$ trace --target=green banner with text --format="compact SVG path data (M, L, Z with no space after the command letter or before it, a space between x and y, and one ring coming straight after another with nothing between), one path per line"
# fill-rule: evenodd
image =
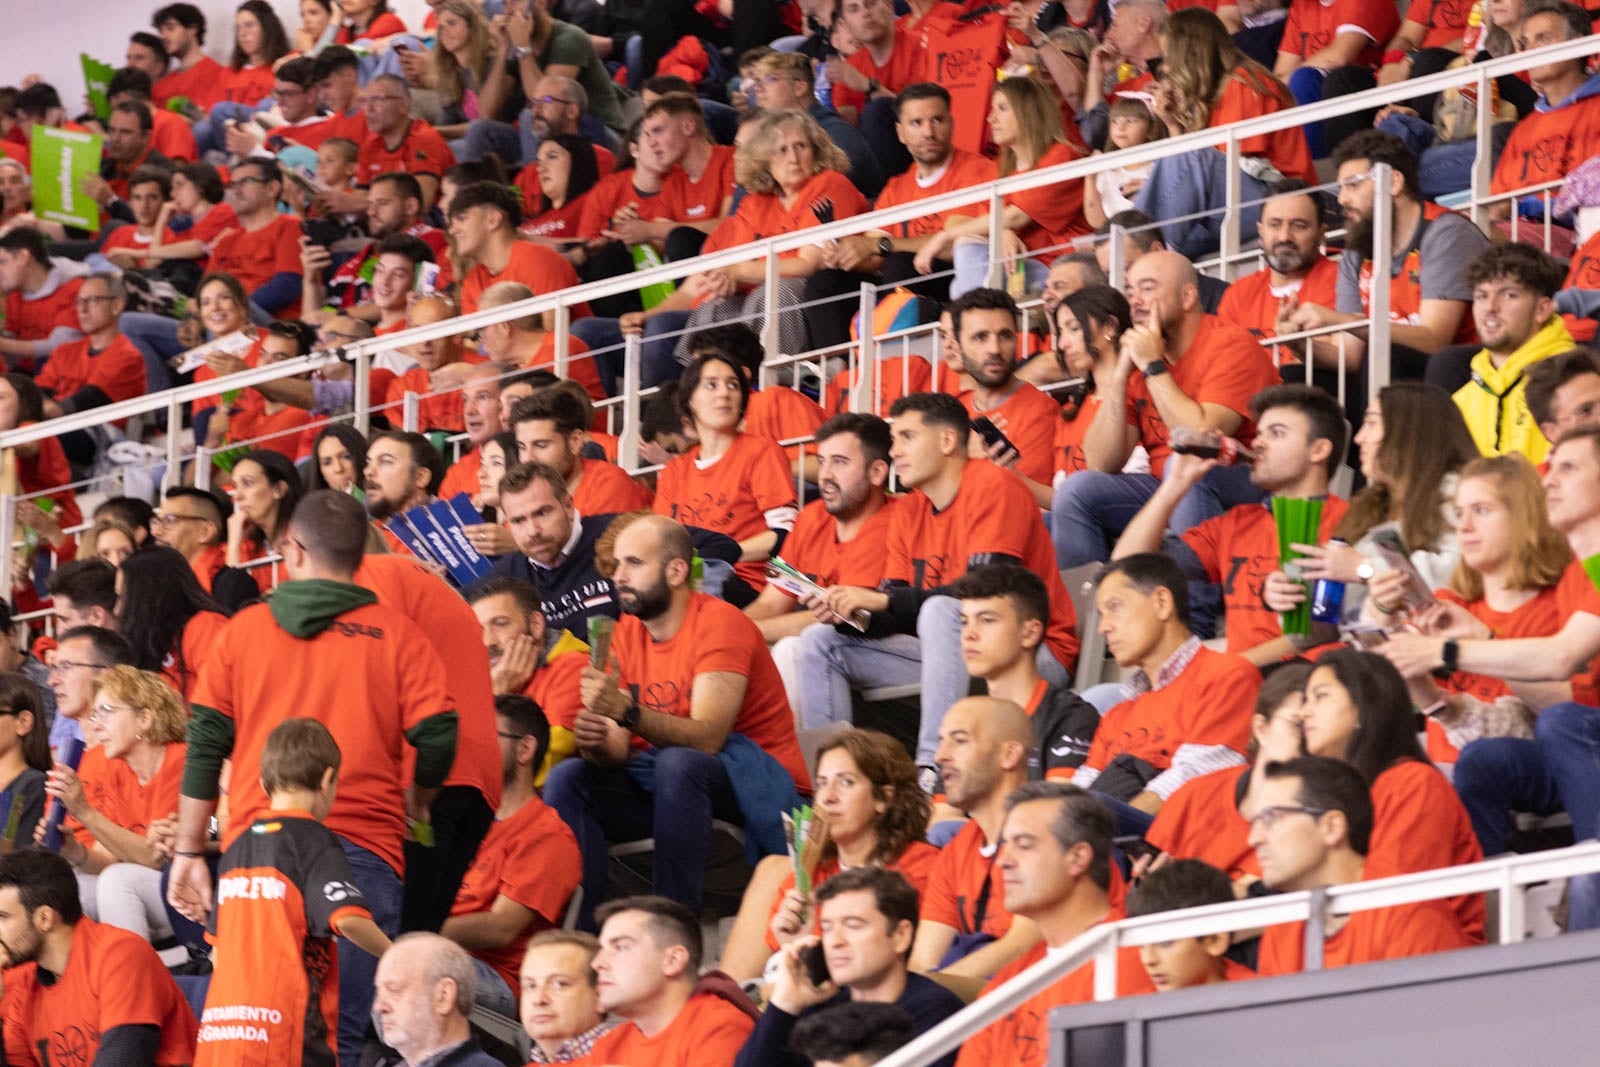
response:
M39 218L55 221L67 226L94 232L100 230L100 210L95 200L82 191L82 177L99 173L102 138L95 134L51 128L36 123L31 130L31 147L34 211Z

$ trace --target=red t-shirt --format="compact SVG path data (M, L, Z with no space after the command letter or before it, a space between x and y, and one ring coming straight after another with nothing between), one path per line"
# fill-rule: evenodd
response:
M1013 918L1004 905L1004 882L1001 871L994 863L995 847L985 845L983 833L975 820L969 819L959 832L940 851L928 874L920 905L920 920L950 926L960 934L983 933L997 940L1009 932Z
M731 146L713 145L711 156L698 181L692 181L682 166L677 166L666 175L658 198L667 218L682 222L698 223L717 219L723 215L723 209L734 189L734 150Z
M412 119L398 147L391 149L381 135L370 133L362 146L358 157L357 184L366 188L379 174L399 171L414 175L430 175L438 179L457 162L447 143L432 126L420 119Z
M297 217L280 213L266 226L254 231L239 228L219 239L212 252L209 269L214 272L226 272L236 277L247 292L252 294L278 273L301 274L299 241L301 233ZM289 311L298 315L298 303L290 305Z
M920 894L925 890L928 877L941 852L924 841L911 841L894 861L884 865L886 869L896 871ZM775 952L781 947L771 929L771 923L788 893L796 888L796 876L792 869L775 894L769 914L766 934L768 947ZM836 856L826 862L820 863L812 876L812 887L819 887L842 870ZM820 912L812 908L811 931L820 934Z
M926 53L917 34L901 32L900 20L897 20L891 52L887 62L880 66L874 61L866 46L859 47L846 60L849 66L862 73L869 79L878 81L885 90L896 94L913 83L924 81ZM841 81L832 87L832 101L835 108L855 108L859 113L866 105L865 95Z
M316 418L308 410L285 404L275 412L269 411L266 399L254 388L246 388L229 412L229 424L226 439L229 443L252 442L252 446L275 451L294 461L304 429Z
M479 490L479 474L482 464L482 456L480 448L474 447L466 452L448 469L438 491L439 499L450 499L461 493L465 493L470 496L476 495Z
M90 1064L97 1059L104 1034L120 1026L150 1026L160 1029L160 1042L154 1063L159 1067L176 1067L193 1062L198 1028L193 1012L149 942L135 934L85 918L74 925L66 970L50 985L40 982L35 962L5 972L3 1010L5 1063L21 1065L41 1065L41 1049L46 1067L62 1064Z
M971 416L984 415L997 422L1003 417L1003 432L1021 454L1015 469L1019 474L1045 485L1050 484L1055 468L1055 439L1057 426L1061 421L1061 407L1058 402L1028 382L1019 380L1014 391L1000 406L979 412L975 406L974 393L963 396L963 402Z
M225 101L253 107L273 95L275 87L275 75L271 63L257 66L248 66L229 70L223 96Z
M1405 20L1427 28L1419 48L1426 49L1458 44L1463 37L1472 3L1468 0L1420 0L1408 8Z
M179 162L192 162L198 159L198 151L191 127L178 114L156 106L152 111L152 149L169 159Z
M492 824L462 882L451 911L451 917L488 912L501 895L535 912L531 923L507 945L500 948L476 950L473 954L498 971L514 994L520 990L519 972L527 941L534 933L560 925L569 899L580 881L581 861L576 838L557 813L535 795L508 818Z
M1004 200L1007 205L1020 207L1033 222L1017 234L1029 250L1064 245L1073 238L1093 232L1083 212L1083 182L1078 180L1048 185L1018 193L1007 194ZM1059 143L1051 146L1032 168L1038 170L1074 161L1083 154L1071 144Z
M1304 59L1324 49L1342 32L1360 32L1368 38L1368 45L1356 56L1355 65L1375 67L1381 58L1383 48L1398 29L1399 18L1395 5L1385 0L1335 0L1325 3L1320 0L1292 0L1279 51Z
M922 356L892 356L879 361L877 368L878 379L871 399L870 412L885 418L896 399L913 393L935 391L933 384L934 369ZM825 389L823 406L826 414L830 416L847 410L854 369L847 367L832 378Z
M653 712L689 718L695 679L704 673L733 673L748 680L746 690L731 732L745 735L780 763L801 790L808 790L810 779L796 738L794 721L781 679L756 625L734 606L700 593L692 593L680 630L666 641L654 641L639 619L626 615L618 620L612 642L623 683L633 689L640 704Z
M828 417L817 403L795 389L786 386L770 385L749 394L742 426L743 432L781 442L793 441L798 438L811 438ZM802 453L816 455L815 443L785 445L786 454L793 460L798 460Z
M1065 408L1056 423L1053 444L1052 477L1058 472L1070 475L1088 468L1083 446L1084 440L1100 405L1100 396L1090 393L1080 404L1076 414L1068 419Z
M796 506L796 485L783 449L769 438L740 433L720 459L703 468L699 463L699 445L668 463L658 476L653 506L655 513L665 515L684 525L706 528L743 542L769 530L765 513L776 508ZM758 562L737 563L734 570L757 590L765 587L765 564Z
M1600 97L1590 96L1575 103L1552 110L1534 110L1516 123L1502 152L1491 183L1491 194L1509 193L1526 187L1561 180L1580 164L1600 153Z
M579 691L582 671L588 664L587 653L576 650L556 655L543 663L536 671L523 693L540 705L552 727L571 729L582 706Z
M40 439L37 452L32 458L17 454L17 466L19 483L24 493L31 494L68 485L73 481L70 467L58 438ZM58 519L64 529L82 524L83 517L72 489L61 489L48 495L56 506ZM37 424L33 422L23 422L19 428Z
M1600 594L1586 574L1580 561L1575 560L1564 571L1556 591L1558 613L1563 622L1574 614L1581 612L1600 618ZM1575 702L1591 707L1600 706L1600 654L1581 671L1571 678L1572 697Z
M612 174L602 179L576 202L581 206L581 216L576 226L576 235L585 239L599 236L612 225L612 221L624 207L633 206L642 220L657 220L672 217L661 192L645 193L638 190L633 183L634 172L632 168Z
M1221 97L1211 110L1208 125L1214 128L1230 123L1271 114L1297 105L1293 97L1281 84L1269 78L1265 91L1250 85L1248 70L1240 69L1225 81ZM1240 142L1241 154L1266 158L1288 178L1299 178L1315 185L1317 177L1302 127L1295 126L1272 133L1247 138Z
M887 181L875 204L876 209L898 206L961 189L972 188L994 180L996 171L994 162L983 156L954 147L951 157L930 183L922 185L915 165ZM972 207L933 213L891 225L890 230L898 236L907 237L927 236L942 230L950 217L976 215L984 209L982 203L974 203Z
M1199 559L1211 583L1221 583L1227 615L1227 651L1242 654L1266 642L1284 636L1279 615L1267 609L1261 598L1265 578L1280 567L1278 531L1269 506L1245 503L1190 529L1181 537ZM1330 496L1324 499L1317 544L1327 543L1348 507L1346 500Z
M1241 780L1251 769L1249 765L1239 765L1197 777L1180 786L1162 806L1144 837L1148 843L1178 859L1199 859L1226 873L1232 880L1246 875L1261 876L1261 869L1255 851L1248 842L1250 826L1238 812L1236 801Z
M326 140L337 137L354 141L358 146L363 144L370 135L362 109L357 107L344 114L332 114L320 121L276 129L267 137L268 148L278 148L287 143L299 144L314 150L318 149Z
M1274 338L1280 297L1293 294L1300 303L1331 307L1335 306L1338 265L1335 260L1319 257L1299 284L1292 283L1281 292L1275 292L1271 283L1271 272L1265 267L1233 282L1224 293L1216 314L1221 321L1246 329L1257 338ZM1299 344L1292 349L1283 349L1282 356L1299 359L1304 350Z
M1226 746L1243 754L1249 743L1251 719L1261 680L1259 670L1241 657L1201 648L1186 668L1169 684L1118 704L1103 716L1083 766L1102 771L1118 756L1127 755L1141 759L1161 771L1169 768L1176 752L1184 745Z
M194 65L185 70L175 70L156 81L152 90L153 101L159 107L165 107L173 97L185 96L195 105L207 111L214 104L223 100L230 69L207 56L202 56Z
M1569 289L1600 289L1600 231L1596 231L1573 255L1568 274L1563 287ZM1595 319L1563 315L1564 320L1570 333L1576 341L1585 342L1592 340L1596 333Z
M1044 579L1052 607L1044 640L1065 668L1072 669L1080 645L1075 632L1076 619L1071 599L1061 582L1052 544L1031 493L1017 475L985 461L970 461L964 468L961 485L953 502L936 512L927 496L918 489L905 494L896 503L886 542L885 582L902 582L922 591L945 587L966 573L975 557L1003 556L1012 558Z
M525 237L535 237L556 240L577 240L580 236L580 226L586 207L585 203L588 193L568 201L560 207L542 211L538 210L540 202L537 197L523 208L527 216L518 228L519 234Z
M19 340L42 340L58 327L66 327L75 331L79 330L79 321L76 311L76 299L83 277L70 277L48 294L35 298L26 298L20 288L6 295L5 324L7 333Z
M736 245L794 232L821 225L813 208L828 200L832 202L835 221L868 211L867 201L845 175L833 170L824 170L807 181L787 207L777 193L753 193L743 198L737 211L720 225L708 238L703 251L708 253ZM782 253L785 258L798 256L799 251Z
M1406 759L1381 772L1370 786L1375 820L1365 868L1365 878L1374 879L1479 862L1484 857L1468 816L1449 781L1432 764ZM1475 892L1443 902L1452 908L1461 931L1473 942L1483 941L1485 914L1484 895Z
M341 25L336 35L334 43L342 45L349 45L355 41L382 38L405 33L407 29L401 19L393 13L385 11L377 15L366 29L358 30L350 22Z
M828 513L822 500L813 500L802 509L793 529L785 541L781 555L786 562L825 588L841 585L876 589L883 578L885 548L889 526L896 502L891 497L867 518L849 541L839 542L836 518Z
M478 301L483 291L499 281L515 281L527 286L536 295L543 295L579 285L578 275L570 263L551 248L525 241L515 241L506 266L498 273L491 273L486 265L479 263L462 279L460 295L462 314L471 314L479 309ZM592 313L585 302L572 307L572 318L586 317Z
M1168 362L1170 376L1186 396L1197 403L1221 405L1244 417L1232 436L1247 444L1254 436L1254 424L1249 414L1250 399L1267 386L1279 382L1279 376L1268 355L1245 330L1221 322L1216 316L1206 315L1189 347L1176 362ZM1169 431L1161 417L1142 372L1134 372L1127 386L1127 423L1139 427L1139 441L1149 452L1151 472L1160 478L1171 450L1167 445Z
M60 400L87 386L98 387L113 403L144 395L146 388L146 368L142 355L125 336L118 334L107 347L98 352L91 352L89 338L85 338L57 347L36 379L37 384Z
M1465 947L1471 943L1461 931L1448 907L1437 900L1420 903L1353 913L1344 927L1324 940L1324 970L1378 961L1406 958ZM1261 936L1257 971L1262 977L1298 973L1304 969L1304 922L1268 926Z
M988 139L986 118L995 84L995 73L1005 62L1009 51L1006 36L1006 20L1004 11L992 11L966 19L958 4L940 4L916 26L924 37L927 56L925 75L928 79L945 87L950 94L954 144L970 152L982 151Z
M618 513L648 509L652 501L647 492L622 469L607 461L592 459L583 459L581 475L576 486L569 487L573 504L581 514L592 515Z
M653 1037L647 1037L633 1022L626 1022L596 1039L591 1052L571 1062L584 1067L731 1067L756 1023L749 1014L712 992L693 996L670 1023Z

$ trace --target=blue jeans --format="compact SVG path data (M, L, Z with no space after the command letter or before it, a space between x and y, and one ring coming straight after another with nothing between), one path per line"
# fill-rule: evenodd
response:
M971 684L961 651L959 601L947 596L933 596L924 601L918 615L916 635L898 634L874 639L840 632L831 626L814 626L802 631L798 656L798 675L807 680L800 693L800 729L818 729L837 722L851 723L853 716L851 688L920 684L921 718L915 762L932 767L943 717L951 705L966 696ZM1035 660L1041 675L1054 684L1068 685L1071 675L1046 646L1041 645Z
M1053 493L1050 529L1059 567L1063 569L1110 559L1115 539L1154 493L1159 481L1149 474L1112 474L1085 470L1069 476ZM1182 499L1169 520L1167 531L1175 537L1239 504L1260 502L1262 492L1250 483L1248 466L1215 467Z
M1154 163L1148 179L1135 198L1135 207L1161 223L1164 245L1195 260L1217 253L1220 247L1226 200L1227 155L1215 149L1203 148L1161 158ZM1240 173L1241 201L1248 201L1264 196L1266 186L1248 173ZM1261 209L1258 204L1240 211L1240 232L1247 239L1254 234ZM1181 217L1208 211L1214 213L1203 217L1187 219Z
M562 761L550 770L544 789L544 799L572 829L579 843L583 867L583 895L579 926L595 931L594 910L607 896L610 844L654 838L653 890L699 913L713 818L742 824L742 816L720 757L682 746L659 749L654 769L653 791L645 791L624 767L602 768L578 758Z
M119 330L143 355L146 367L148 392L156 392L171 387L175 382L167 361L183 352L184 348L178 341L178 321L167 317L145 312L125 312L119 319Z
M476 978L475 1003L498 1015L517 1020L519 1014L518 996L508 985L503 975L480 958L472 956Z
M1454 771L1454 784L1487 858L1506 853L1510 812L1550 815L1565 809L1572 821L1575 841L1594 840L1600 832L1600 709L1568 702L1544 709L1537 718L1533 739L1487 738L1472 742L1462 750ZM1569 930L1600 928L1600 876L1590 875L1572 879L1569 901Z
M678 379L685 367L674 356L679 334L686 326L691 313L678 311L660 312L645 321L641 351L641 386L647 388ZM588 345L595 359L603 383L620 382L623 376L622 355L623 336L617 319L589 317L573 321L570 333Z
M974 289L987 286L991 263L987 243L968 242L956 245L952 251L954 275L950 283L950 298L955 299ZM1028 289L1042 288L1048 278L1049 268L1042 260L1029 258L1024 260L1025 284ZM1015 263L1009 263L1006 268L1015 269Z
M272 106L273 101L269 98L253 105L224 101L214 104L207 118L197 121L192 128L197 150L203 157L207 150L226 151L225 134L227 121L242 122Z
M342 937L337 942L339 978L338 1059L340 1067L360 1067L367 1029L371 1016L377 958ZM391 938L398 935L403 890L401 876L389 863L374 853L341 837L339 841L351 871L352 880L364 897L375 924Z
M1313 67L1301 66L1292 72L1286 85L1300 105L1318 102L1323 98L1323 85L1327 72ZM1308 146L1314 159L1324 158L1327 153L1320 123L1308 123L1304 128Z

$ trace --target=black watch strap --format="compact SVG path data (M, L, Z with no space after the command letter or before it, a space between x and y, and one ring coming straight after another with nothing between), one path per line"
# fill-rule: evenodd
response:
M631 702L625 710L618 723L630 732L637 732L641 717L641 709L637 702Z
M1157 359L1149 362L1146 366L1144 373L1147 380L1151 378L1157 377L1168 372L1168 364L1163 360Z

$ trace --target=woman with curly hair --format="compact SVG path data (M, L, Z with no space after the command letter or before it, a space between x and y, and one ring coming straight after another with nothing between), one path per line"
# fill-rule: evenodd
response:
M917 769L901 743L878 731L850 729L819 745L813 778L815 821L811 839L801 848L800 863L807 868L813 890L842 869L870 865L898 870L920 893L939 851L924 840L930 813L930 800L917 784ZM744 896L719 967L740 982L759 976L768 957L788 942L813 930L816 915L811 896L797 891L794 864L786 855L762 859Z

